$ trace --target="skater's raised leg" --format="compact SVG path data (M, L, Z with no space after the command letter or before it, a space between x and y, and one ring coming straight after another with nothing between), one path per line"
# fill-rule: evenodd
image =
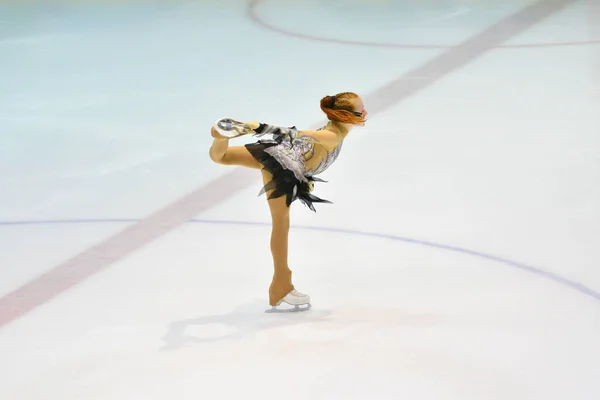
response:
M235 146L229 147L229 138L223 138L213 126L211 133L214 139L211 147L209 151L210 158L216 163L226 165L233 165L242 166L255 169L262 169L263 166L256 160L244 146Z

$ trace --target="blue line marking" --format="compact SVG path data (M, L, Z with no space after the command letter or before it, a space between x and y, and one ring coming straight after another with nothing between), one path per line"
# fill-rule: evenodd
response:
M320 227L310 226L297 226L291 226L291 229L297 229L370 237L395 241L399 241L463 254L495 262L537 275L567 287L596 300L600 302L600 293L584 285L536 267L508 259L468 249L426 241L388 234L361 231L339 228ZM68 219L44 220L0 221L0 226L48 225L61 224L88 224L111 223L134 223L139 221L139 219L129 218L115 218L113 219ZM239 225L262 226L270 227L270 223L242 221L210 220L193 219L188 222L193 223L227 225Z

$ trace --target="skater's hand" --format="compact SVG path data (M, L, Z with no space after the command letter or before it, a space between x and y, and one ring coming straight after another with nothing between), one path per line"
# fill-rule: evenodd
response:
M257 121L249 121L244 124L248 126L252 129L255 130L259 128L260 127L260 123Z

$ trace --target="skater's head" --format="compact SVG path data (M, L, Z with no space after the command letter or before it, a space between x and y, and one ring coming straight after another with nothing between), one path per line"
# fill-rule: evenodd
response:
M367 112L361 99L357 94L350 92L343 92L330 96L326 96L321 99L320 105L322 110L327 116L329 120L346 124L357 125L364 125L366 120Z

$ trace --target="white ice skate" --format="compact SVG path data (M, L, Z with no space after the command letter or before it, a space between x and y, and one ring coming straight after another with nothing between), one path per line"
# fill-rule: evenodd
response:
M224 137L229 138L234 138L243 135L256 133L253 129L249 124L234 120L230 118L222 118L217 120L213 125L217 132Z
M281 300L274 306L270 309L264 312L270 313L293 312L306 311L311 308L310 300L310 296L309 296L294 289L289 293ZM295 307L292 308L278 308L282 303L286 303Z

